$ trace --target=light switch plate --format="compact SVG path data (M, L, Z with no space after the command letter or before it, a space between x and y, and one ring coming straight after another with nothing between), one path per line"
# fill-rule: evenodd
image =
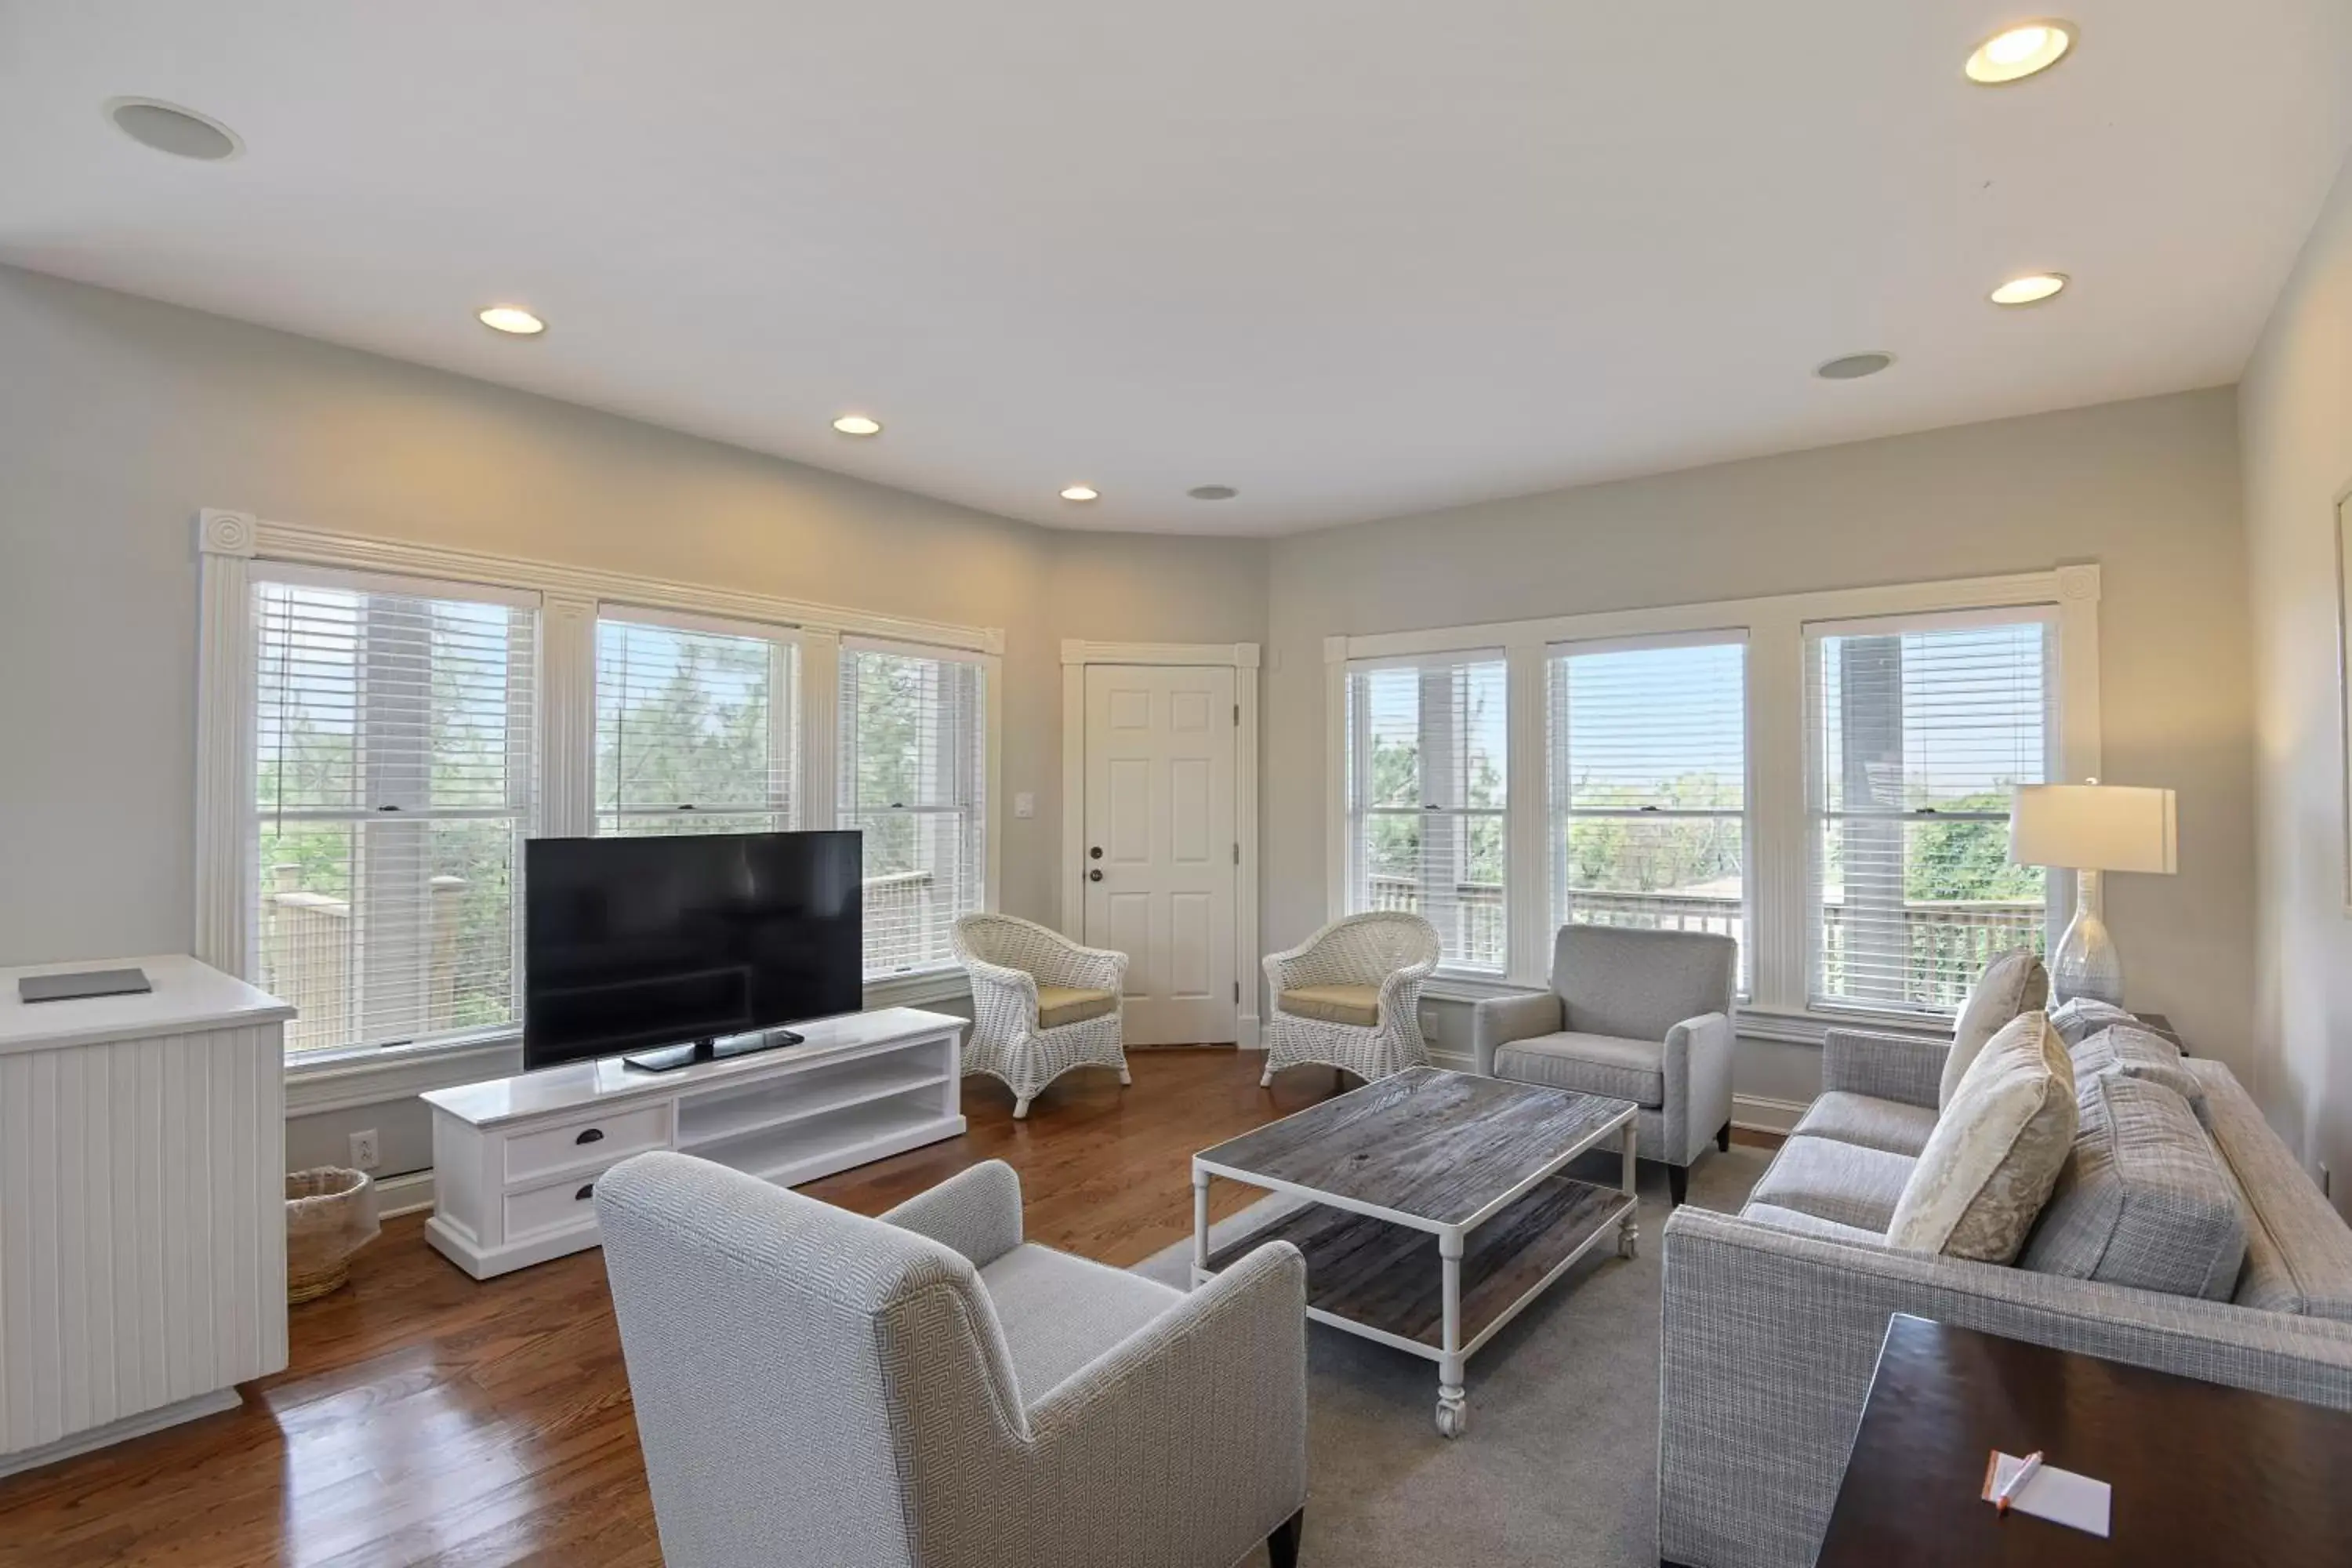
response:
M1033 793L1020 792L1013 796L1013 811L1016 818L1026 819L1034 818L1036 815L1035 797Z

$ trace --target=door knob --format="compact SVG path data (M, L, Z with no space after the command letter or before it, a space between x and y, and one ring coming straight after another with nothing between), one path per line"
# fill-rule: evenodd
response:
M1088 879L1093 882L1100 882L1103 879L1103 871L1099 868L1095 868L1088 871Z

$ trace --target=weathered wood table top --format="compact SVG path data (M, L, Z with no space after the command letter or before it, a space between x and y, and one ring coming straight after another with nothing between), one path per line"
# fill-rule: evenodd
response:
M1246 1182L1270 1184L1372 1207L1435 1226L1460 1226L1559 1166L1566 1152L1594 1142L1635 1110L1631 1102L1428 1068L1412 1067L1196 1154L1196 1164Z

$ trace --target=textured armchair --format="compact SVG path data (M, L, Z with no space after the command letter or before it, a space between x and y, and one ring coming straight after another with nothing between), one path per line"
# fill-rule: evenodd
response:
M1339 1068L1370 1080L1429 1061L1417 1012L1421 986L1436 969L1441 949L1436 929L1417 914L1371 911L1328 923L1298 947L1263 959L1274 1008L1262 1035L1268 1053L1261 1085L1270 1085L1276 1070L1314 1062Z
M1685 1196L1688 1167L1711 1142L1728 1149L1734 1046L1732 1013L1738 951L1732 938L1712 934L1570 924L1559 930L1549 991L1480 1002L1474 1009L1473 1045L1477 1072L1508 1079L1632 1100L1641 1107L1636 1120L1639 1157L1666 1163L1673 1203Z
M1116 1069L1123 1085L1131 1081L1123 1049L1123 982L1128 954L1082 946L1043 925L992 912L965 916L955 921L952 948L970 976L975 1023L961 1060L964 1072L985 1072L1005 1082L1015 1097L1014 1119L1024 1119L1034 1098L1063 1073L1084 1064Z
M979 1165L874 1220L688 1156L656 1152L622 1162L597 1182L594 1198L663 1555L672 1568L1201 1568L1234 1563L1265 1538L1279 1568L1295 1563L1307 1480L1304 1260L1287 1243L1270 1242L1191 1294L1022 1241L1019 1179L1001 1162Z

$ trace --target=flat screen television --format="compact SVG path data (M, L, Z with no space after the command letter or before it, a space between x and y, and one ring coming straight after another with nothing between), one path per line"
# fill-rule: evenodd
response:
M629 1065L655 1071L799 1040L780 1026L856 1011L862 1006L862 836L856 830L532 839L526 842L524 1062L527 1068L625 1054Z

